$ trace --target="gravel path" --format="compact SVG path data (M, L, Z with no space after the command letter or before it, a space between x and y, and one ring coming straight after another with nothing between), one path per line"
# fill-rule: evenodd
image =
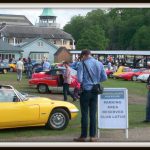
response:
M126 137L125 130L104 130L100 132L101 135L98 142L150 142L150 127L145 127L147 128L138 128L130 129L128 130L129 134L129 136L127 140ZM49 136L25 137L18 137L11 139L0 139L0 142L73 142L73 138L78 137L78 135L76 134L72 135L64 136Z

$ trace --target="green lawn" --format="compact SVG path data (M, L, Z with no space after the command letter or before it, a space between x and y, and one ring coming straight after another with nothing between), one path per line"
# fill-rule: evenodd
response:
M8 129L0 130L0 138L9 138L27 136L25 137L38 136L63 135L76 134L80 134L80 111L77 119L70 121L69 125L65 130L61 131L57 131L47 130L43 127L32 127L26 128ZM140 83L136 82L119 80L109 79L107 82L103 83L105 87L116 87L127 88L130 96L130 94L138 96L142 96L146 98L147 91L144 83ZM27 80L24 73L23 79L21 82L17 82L16 79L16 73L8 73L6 74L0 74L0 84L9 84L13 86L18 90L24 92L28 92L26 93L42 96L47 96L50 94L39 94L36 89L32 88L29 87L28 82L28 78ZM129 128L142 127L150 126L147 124L142 123L142 122L145 118L145 103L141 104L129 104ZM75 102L75 104L79 109L79 102Z

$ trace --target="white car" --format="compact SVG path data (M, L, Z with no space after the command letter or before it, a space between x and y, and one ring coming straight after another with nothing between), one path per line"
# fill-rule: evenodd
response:
M137 80L143 82L147 82L147 80L150 74L141 74L143 75L139 75L137 78Z

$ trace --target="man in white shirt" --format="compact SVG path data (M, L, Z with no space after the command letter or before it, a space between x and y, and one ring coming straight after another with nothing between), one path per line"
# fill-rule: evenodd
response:
M21 81L22 77L22 73L24 69L24 65L22 59L23 58L19 58L19 60L16 65L17 73L17 81Z

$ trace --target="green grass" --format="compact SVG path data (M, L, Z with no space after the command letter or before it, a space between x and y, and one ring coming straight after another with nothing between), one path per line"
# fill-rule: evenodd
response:
M74 120L70 121L69 125L65 130L59 131L47 130L43 127L32 127L24 128L8 129L0 130L0 138L4 138L23 137L42 136L51 136L64 135L66 136L72 134L80 135L80 111L78 117ZM111 88L110 87L114 88L114 87L118 88L119 87L128 89L129 95L132 94L132 95L141 96L146 98L147 91L144 83L140 83L136 82L119 80L110 79L102 84L105 85L103 86ZM17 82L16 79L17 79L16 74L17 73L8 73L6 74L0 74L0 84L10 84L16 88L17 90L31 94L37 95L40 96L44 96L46 97L50 95L48 94L39 94L37 91L37 89L29 87L28 82L28 80L24 73L23 79L21 82ZM142 122L145 118L145 103L141 104L129 104L129 128L142 127L146 127L150 125L146 124L142 123ZM75 102L75 104L79 109L79 102ZM69 101L71 102L71 98Z
M135 95L142 96L146 97L147 92L146 87L146 83L138 82L129 81L118 79L111 79L107 80L107 81L103 83L104 87L115 88L127 88L128 90L129 96L130 94Z

